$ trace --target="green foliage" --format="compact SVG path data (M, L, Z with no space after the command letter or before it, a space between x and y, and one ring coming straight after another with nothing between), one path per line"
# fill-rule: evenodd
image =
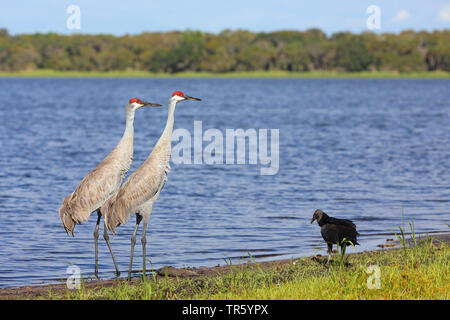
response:
M271 71L305 72L343 71L350 72L379 71L413 72L434 71L450 71L450 30L426 32L405 31L399 34L376 34L368 32L357 34L342 32L328 36L319 29L312 29L304 31L279 31L267 33L254 33L243 30L225 30L217 34L188 30L183 32L149 33L116 37L111 35L59 35L55 33L10 35L6 29L0 29L0 72L14 72L40 70L98 72L123 71L148 71L156 73L201 72L223 73L228 72Z
M373 62L373 58L372 53L368 50L364 41L365 40L360 37L349 34L346 34L341 36L337 36L335 42L336 52L334 60L335 62L335 67L344 69L346 71L362 71L367 70L369 65Z

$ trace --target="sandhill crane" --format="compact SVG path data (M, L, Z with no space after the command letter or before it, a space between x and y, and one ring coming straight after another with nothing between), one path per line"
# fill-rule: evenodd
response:
M177 103L184 100L194 100L201 101L201 99L187 96L180 91L175 91L169 100L168 107L168 115L165 128L161 136L146 161L136 170L132 173L122 186L115 198L111 198L106 202L102 208L105 218L105 224L109 230L115 234L116 227L127 222L129 218L132 214L136 214L136 225L131 240L131 249L128 279L131 280L131 274L136 236L140 222L143 220L143 227L141 240L143 252L143 274L145 279L146 266L146 235L147 223L151 214L154 203L158 198L167 178L170 167L169 163L171 152L171 143L174 121L174 112Z
M117 145L109 155L94 169L83 179L73 192L64 199L59 211L60 218L67 233L74 237L73 232L76 224L80 224L88 219L92 212L96 211L98 215L96 226L94 231L95 253L95 276L98 277L98 235L99 225L102 214L100 208L109 197L117 194L123 179L130 167L132 162L133 152L133 146L134 128L133 124L136 110L145 106L160 106L162 105L143 101L137 98L131 98L125 108L126 118L126 123L125 130L121 139ZM104 238L107 244L113 260L117 274L119 274L119 270L113 253L110 244L106 226L105 224L104 231Z

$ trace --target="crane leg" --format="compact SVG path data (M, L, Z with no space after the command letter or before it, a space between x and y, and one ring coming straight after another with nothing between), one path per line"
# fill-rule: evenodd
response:
M117 265L116 260L111 247L109 239L109 235L108 235L106 223L104 225L104 231L103 236L107 244L109 250L111 254L114 265L115 266L116 274L117 277L120 276L120 272Z
M146 246L147 240L146 242L146 237L147 221L144 221L141 240L143 253L143 278L145 281L146 277Z
M132 236L131 241L131 247L130 260L128 276L128 280L131 280L132 263L133 261L134 249L136 241L136 236L140 222L141 222L142 218L143 217L138 214L136 214L136 224L135 229Z
M101 214L99 210L97 210L98 216L96 225L94 230L94 234L95 254L95 269L94 273L96 278L98 279L98 245L99 229L99 225L101 218Z

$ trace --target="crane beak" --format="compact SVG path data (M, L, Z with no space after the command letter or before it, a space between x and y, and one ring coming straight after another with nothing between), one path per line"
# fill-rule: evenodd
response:
M143 106L151 106L156 107L161 106L163 105L149 102L143 102Z
M185 95L184 94L184 98L187 100L191 100L200 101L202 100L199 98L192 97Z

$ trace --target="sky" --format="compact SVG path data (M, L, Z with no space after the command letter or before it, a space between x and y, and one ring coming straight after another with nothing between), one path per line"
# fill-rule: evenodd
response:
M41 33L54 32L64 34L78 33L97 34L101 33L119 35L145 32L181 30L190 29L216 33L226 29L243 29L256 32L268 32L278 30L304 30L317 27L329 34L342 31L360 32L367 31L366 22L370 15L366 11L370 5L377 5L380 9L380 29L371 31L397 33L407 29L432 31L450 28L450 1L432 0L368 0L316 0L312 1L292 0L227 0L223 1L205 0L164 0L128 0L124 1L108 0L43 0L37 1L13 0L0 0L0 28L6 28L11 34L28 33ZM70 5L76 5L80 9L79 22L79 29L73 27L73 11L67 12ZM66 27L68 18L72 20L71 28Z

